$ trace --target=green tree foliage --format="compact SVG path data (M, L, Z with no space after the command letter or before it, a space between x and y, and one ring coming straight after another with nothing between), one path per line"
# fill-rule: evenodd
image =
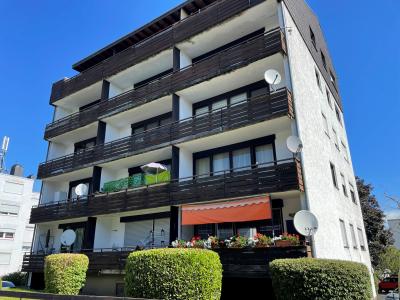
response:
M200 299L209 300L220 300L222 283L222 266L218 254L210 250L198 249L173 249L158 249L134 252L129 255L126 265L125 288L126 295L130 297L172 300L196 300Z
M368 269L364 264L346 261L306 258L298 259L278 259L271 262L270 267L272 278L273 287L278 300L286 300L290 299L303 300L315 299L324 300L338 299L345 300L349 299L358 300L368 300L372 299L372 288Z
M384 221L385 216L376 198L373 194L373 185L365 183L363 179L357 177L356 179L361 208L362 210L365 228L372 264L375 268L379 263L379 259L388 246L392 245L394 241L391 232L385 228L384 224L385 220Z
M77 295L86 282L86 273L88 268L89 260L87 256L83 254L66 254L54 254L50 255L45 258L44 274L45 278L45 291L49 293L68 295Z
M390 246L385 249L385 251L381 253L379 259L379 263L377 267L377 269L381 274L386 270L390 270L391 274L399 274L400 270L400 250L394 247L394 246Z

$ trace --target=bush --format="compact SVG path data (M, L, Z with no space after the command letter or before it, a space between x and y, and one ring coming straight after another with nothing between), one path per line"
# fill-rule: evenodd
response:
M78 295L80 290L84 286L86 279L86 273L88 268L89 260L87 256L82 254L53 254L45 257L44 277L45 275L45 291L49 293L69 295Z
M27 280L28 278L27 273L21 272L14 272L3 276L2 279L2 280L6 281L10 281L16 285L17 286L24 286L27 284Z
M218 254L209 250L199 249L158 249L134 252L129 255L126 265L125 288L126 295L131 297L163 299L167 300L171 299L178 300L183 299L187 300L194 299L216 300L220 299L221 294L222 276L222 266Z
M352 262L335 260L304 258L298 259L277 259L270 263L270 267L272 278L272 282L277 299L295 299L299 300L314 299L357 299L368 300L372 299L372 294L370 277L368 269L364 264Z

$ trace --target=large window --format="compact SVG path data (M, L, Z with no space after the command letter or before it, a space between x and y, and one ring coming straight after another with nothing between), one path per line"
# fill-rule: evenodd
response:
M268 137L246 142L205 151L194 154L194 174L200 177L204 177L210 175L221 175L227 172L238 172L251 169L252 167L259 166L265 166L268 164L274 163L276 159L274 143L275 136Z
M347 238L347 234L344 221L340 219L339 221L340 223L340 227L343 243L344 247L347 248L349 247L348 239Z
M229 107L233 107L241 104L245 102L248 98L252 97L256 97L260 95L268 93L268 85L263 81L261 81L250 85L218 96L193 104L193 115L197 117L203 116L203 115L212 111L217 111Z
M167 113L150 119L135 123L131 125L133 135L142 133L145 131L159 127L169 123L172 122L172 115L171 113Z
M15 235L15 232L8 231L6 230L1 230L0 228L0 239L6 239L13 240Z
M74 146L74 152L77 153L85 151L85 150L90 148L96 145L96 138L92 138L90 139L89 139L75 143Z

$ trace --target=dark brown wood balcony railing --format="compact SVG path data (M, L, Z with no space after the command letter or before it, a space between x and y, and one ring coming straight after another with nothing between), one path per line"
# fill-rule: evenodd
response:
M262 0L221 0L212 4L183 20L174 24L170 27L155 35L105 60L85 71L71 78L59 81L53 84L50 101L52 103L95 83L118 73L158 53L171 48L176 44L227 20L232 17L264 1Z
M307 246L294 246L290 247L278 247L243 249L234 249L226 248L213 250L219 254L223 268L223 277L248 278L266 278L270 277L269 267L269 263L275 259L288 258L294 258L307 257ZM123 272L125 267L127 257L134 249L130 250L122 249L118 251L107 250L94 252L83 251L89 257L89 262L88 273L98 273L104 270L111 270ZM45 254L25 254L23 258L22 272L35 272L42 273L44 269L44 264Z
M97 120L135 107L173 93L188 87L240 68L281 51L285 51L285 45L283 32L279 29L274 30L256 37L251 38L241 43L205 59L197 62L185 68L168 75L160 78L140 87L121 94L106 101L103 101L93 107L47 125L45 134L45 138L50 138L81 127L91 123Z
M55 159L40 164L38 174L39 179L62 173L68 172L85 167L94 165L96 163L110 161L141 153L146 151L171 145L183 141L207 136L268 120L279 117L285 116L294 117L291 94L287 89L281 89L270 94L250 98L235 105L227 108L214 110L209 113L175 122L105 144L101 144L80 152Z
M168 183L158 184L112 193L98 193L90 195L82 199L74 199L65 201L42 204L32 208L30 222L34 224L39 223L74 218L107 214L167 206L201 202L267 193L297 190L304 191L302 176L301 163L296 159L287 159L269 163L251 166L244 168L228 170L220 175L208 176L202 175L172 181Z

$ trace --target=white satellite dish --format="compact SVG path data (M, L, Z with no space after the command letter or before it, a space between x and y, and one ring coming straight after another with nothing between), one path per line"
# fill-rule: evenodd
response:
M303 146L302 142L299 137L295 136L289 136L286 141L287 147L291 153L296 154L302 151Z
M282 80L281 76L279 72L273 69L268 69L264 74L264 78L267 83L273 86L276 85L278 85L281 81Z
M294 225L297 231L301 234L307 237L314 235L318 229L318 221L315 215L309 211L305 210L300 210L302 211L297 212L294 217Z
M61 242L62 245L67 246L71 246L74 242L76 238L76 234L73 230L69 229L65 231L64 231L61 236L60 238Z
M76 195L81 196L86 196L88 193L88 186L85 184L80 184L75 187L75 191Z

